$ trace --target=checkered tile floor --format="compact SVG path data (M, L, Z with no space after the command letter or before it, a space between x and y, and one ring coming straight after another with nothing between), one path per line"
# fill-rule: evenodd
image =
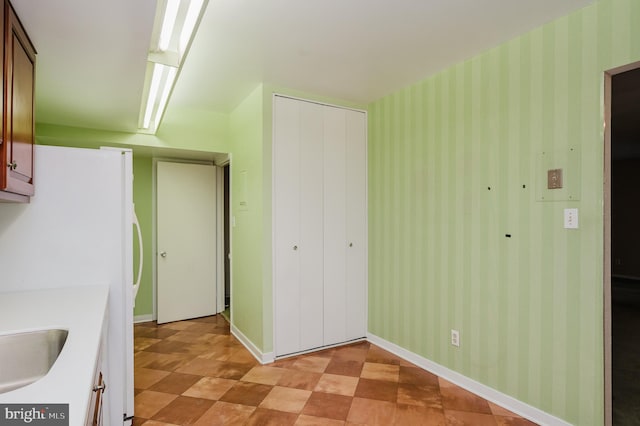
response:
M221 315L166 324L144 323L135 326L135 426L192 425L421 425L532 425L532 423L449 382L417 367L374 345L364 342L281 360L269 365L260 365L244 347L230 334L229 325Z

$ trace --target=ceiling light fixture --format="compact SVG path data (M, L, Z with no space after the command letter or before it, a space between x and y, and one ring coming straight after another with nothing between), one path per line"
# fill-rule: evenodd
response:
M139 121L139 132L144 133L155 134L161 120L186 54L207 4L209 0L157 0L158 3L155 22L154 34L148 56L148 63Z
M165 11L158 43L158 49L163 52L167 50L170 44L171 38L176 21L180 4L180 0L167 0Z

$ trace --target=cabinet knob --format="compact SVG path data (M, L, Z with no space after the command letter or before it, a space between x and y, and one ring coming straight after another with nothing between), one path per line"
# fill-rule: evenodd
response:
M11 170L16 170L17 166L17 164L14 160L14 162L12 162L8 164L8 168Z
M94 392L102 391L103 393L106 389L106 383L103 382L101 385L97 386L96 385L93 389Z
M162 251L159 253L161 257L166 258L167 254L165 251Z
M351 241L349 244L349 247L353 247L353 243Z
M296 245L294 245L293 248L294 252L296 250L298 250L298 246Z

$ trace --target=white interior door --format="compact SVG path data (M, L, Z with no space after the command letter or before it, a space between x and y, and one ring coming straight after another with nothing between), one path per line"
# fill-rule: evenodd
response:
M157 295L158 323L163 323L216 314L216 175L214 166L197 164L165 162L157 162Z

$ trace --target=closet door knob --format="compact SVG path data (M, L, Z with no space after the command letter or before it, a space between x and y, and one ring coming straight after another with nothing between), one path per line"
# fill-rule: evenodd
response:
M298 246L296 245L294 245L293 248L294 251L298 250Z
M349 247L353 247L353 243L349 243Z

